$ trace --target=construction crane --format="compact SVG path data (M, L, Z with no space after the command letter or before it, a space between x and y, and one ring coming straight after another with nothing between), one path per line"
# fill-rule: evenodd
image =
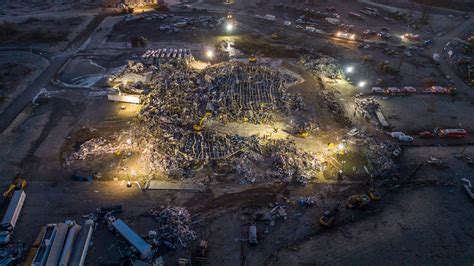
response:
M199 123L193 125L193 127L194 131L199 132L203 131L204 129L203 124L206 119L210 116L212 115L212 113L208 111L207 111L204 116L200 119Z
M14 191L17 190L23 190L26 188L27 184L26 180L17 175L15 178L15 179L9 186L7 190L3 193L3 197L6 199L10 199L12 196Z

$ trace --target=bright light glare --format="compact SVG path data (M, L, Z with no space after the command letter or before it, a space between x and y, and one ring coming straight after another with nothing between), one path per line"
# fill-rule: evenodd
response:
M206 52L206 56L210 59L212 59L214 56L214 52L211 50L207 50Z
M361 81L358 83L358 87L364 87L366 85L366 81Z
M343 150L345 147L343 143L339 143L341 144L338 144L337 148L339 149L337 150Z
M229 23L226 24L226 30L229 32L231 32L234 28L233 24L229 22Z
M350 66L346 67L346 72L348 73L352 73L354 71L354 67L353 66Z
M126 140L126 142L129 146L130 145L132 144L132 140L130 138Z

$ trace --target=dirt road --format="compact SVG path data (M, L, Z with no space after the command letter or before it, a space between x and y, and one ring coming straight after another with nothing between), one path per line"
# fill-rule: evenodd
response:
M48 67L43 71L35 81L31 84L14 100L13 100L0 116L0 132L6 129L10 124L21 112L26 107L30 104L32 100L60 69L67 61L67 60L78 52L78 47L89 38L90 35L94 32L97 27L107 15L102 14L92 20L88 27L87 27L74 39L70 43L66 49L66 51L56 56L54 56Z

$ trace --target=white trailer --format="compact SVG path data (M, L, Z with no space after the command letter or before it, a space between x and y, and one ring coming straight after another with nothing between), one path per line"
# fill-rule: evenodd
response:
M82 266L85 264L85 260L87 256L88 249L91 241L94 224L94 220L86 220L84 224L79 232L76 242L74 246L70 261L68 265L73 266Z
M31 266L40 266L45 265L48 258L51 247L51 245L54 239L56 233L57 225L55 224L47 224L45 232L39 247L36 253L32 263Z
M65 266L69 265L69 260L70 260L74 245L81 228L81 226L77 224L75 224L69 229L61 255L60 261L59 262L59 266Z
M152 255L152 250L150 245L144 240L124 222L120 219L118 219L112 223L113 228L118 232L131 244L135 247L140 254L141 259L146 259L151 257Z
M48 258L46 264L47 265L58 265L58 264L62 251L65 241L69 227L67 224L63 223L59 223L57 226L56 234L52 243Z
M0 244L8 244L11 238L11 235L15 227L21 211L26 197L26 193L22 190L18 190L14 192L10 202L1 223L2 230L0 233Z
M265 20L271 21L275 21L276 19L274 15L266 14L264 17Z

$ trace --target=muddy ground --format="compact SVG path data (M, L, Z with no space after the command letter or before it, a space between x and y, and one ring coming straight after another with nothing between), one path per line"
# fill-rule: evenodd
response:
M306 188L283 183L265 184L216 184L203 191L142 191L135 185L131 188L126 187L124 180L95 180L89 183L71 180L72 169L65 166L64 158L78 142L94 136L107 135L129 127L133 116L124 111L121 104L108 102L101 90L69 89L48 84L47 89L52 91L52 98L45 104L35 108L27 107L0 136L0 168L2 188L6 188L15 174L19 173L28 180L27 199L13 239L24 241L29 247L43 225L73 219L80 222L98 207L123 203L125 211L116 217L123 219L139 233L144 235L155 226L153 219L146 214L149 209L168 205L185 206L190 212L194 221L192 228L198 232L198 239L209 239L209 265L258 265L381 264L471 265L474 260L474 253L470 247L474 239L472 203L462 189L460 178L474 178L473 169L464 159L454 158L454 154L462 151L463 146L445 147L405 147L399 162L401 167L400 188L383 189L383 199L362 210L346 210L342 202L340 214L333 229L325 229L319 225L318 220L322 213L353 194L367 191L365 178L344 180L340 182L311 182ZM297 59L301 49L328 54L339 59L341 64L356 64L361 77L368 78L380 77L387 80L387 85L399 85L425 86L421 77L431 77L442 83L447 82L436 67L421 56L406 60L399 76L379 72L375 64L362 64L359 59L366 54L372 55L375 62L389 60L395 65L400 58L383 54L381 49L362 50L352 45L289 31L283 40L265 43L279 27L264 26L248 17L241 17L240 22L247 35L249 29L256 29L261 39L250 45L246 42L238 48L249 53L264 54L278 45L284 61L283 65L301 75L306 82L290 88L290 92L301 95L308 106L308 116L313 116L324 125L328 134L320 138L337 138L352 127L339 121L327 110L319 92L325 85L298 67ZM379 98L382 108L393 127L410 133L441 126L464 126L470 131L472 102L462 94L455 96L416 95L404 97ZM218 32L206 32L203 38L190 39L188 33L163 35L157 31L154 22L144 21L118 24L106 42L128 42L128 34L147 35L153 41L206 42L214 39ZM104 224L99 223L94 234L87 265L120 263L127 245L121 238L111 233ZM252 248L247 241L248 226L253 213L270 208L276 203L286 206L287 219L276 220L275 224L257 222L260 244ZM140 55L136 50L99 50L93 60L107 68L117 67L133 55ZM198 241L188 250L173 251L162 249L158 252L165 257L166 265L175 265L179 257L193 257ZM272 13L285 15L273 10L273 3L256 8L253 1L241 1L235 8L251 13ZM357 92L367 93L370 86L360 89L346 85L339 88L338 98L349 106ZM443 24L442 31L460 22L459 18L447 19L445 13L437 14L436 24ZM316 197L316 203L309 207L297 206L298 199L309 196ZM443 159L443 165L436 166L426 163L431 155ZM389 24L379 19L369 19L372 28L380 28ZM349 10L347 3L337 2L337 7L345 18ZM351 122L371 131L370 126L356 118L350 118ZM88 162L98 169L110 167L104 162ZM464 156L474 156L473 146L465 146ZM365 29L366 22L355 22L357 31ZM402 24L390 25L396 33L403 28ZM325 4L314 4L320 10ZM292 20L298 14L287 14ZM357 10L366 4L357 4ZM93 129L95 134L86 133Z

